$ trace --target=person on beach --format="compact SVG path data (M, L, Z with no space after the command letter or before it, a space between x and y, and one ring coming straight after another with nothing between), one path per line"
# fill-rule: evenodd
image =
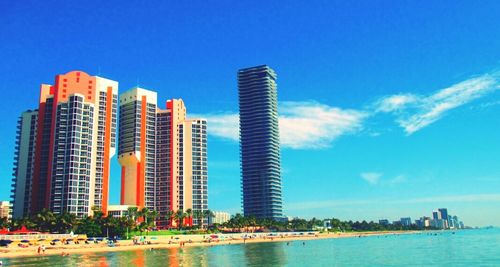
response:
M41 250L42 248L42 254L45 254L45 248L46 250L45 245L42 245Z
M41 246L38 246L37 251L37 252L40 256L41 252Z

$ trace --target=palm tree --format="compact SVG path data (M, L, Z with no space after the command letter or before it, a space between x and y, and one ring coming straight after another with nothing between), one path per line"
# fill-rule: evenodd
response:
M56 218L56 231L60 233L67 233L68 231L72 231L78 220L77 219L75 214L66 212L65 213L57 215Z
M148 213L151 211L146 207L142 208L138 213L139 217L142 217L142 219L147 225Z
M127 218L126 224L127 226L127 240L129 237L129 233L131 227L135 228L136 226L137 220L138 208L136 207L128 207L127 212L126 218Z
M7 217L3 217L1 218L0 219L0 228L6 228L10 225L9 224Z
M45 232L52 232L55 230L56 222L56 216L52 212L47 209L43 209L42 211L34 216L34 221L38 227L40 231ZM27 225L24 226L28 227Z
M193 216L193 210L190 208L186 210L186 216L188 220L187 224L190 226L192 226L192 220L191 220Z
M210 218L214 216L213 212L212 211L207 209L208 210L203 211L203 215L207 218L207 226L210 225Z
M136 221L138 210L138 208L136 207L128 207L127 212L127 218L132 219L130 220Z
M180 209L175 213L174 218L177 220L178 224L178 229L180 230L182 228L183 220L185 217L186 216L184 212Z
M174 213L175 215L174 211L170 210L169 209L166 213L166 219L167 219L169 224L172 225L173 217L174 219Z
M158 211L154 210L153 210L149 213L150 219L151 217L151 222L152 226L156 226L156 220L159 215Z
M204 216L203 212L199 210L195 210L193 213L193 217L196 218L197 222L197 226L201 228L203 228L203 220Z

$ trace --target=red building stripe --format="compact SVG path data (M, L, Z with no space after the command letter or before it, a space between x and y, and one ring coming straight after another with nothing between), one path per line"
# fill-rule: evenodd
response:
M59 99L59 94L58 90L59 84L59 79L60 75L57 74L53 93L54 97L52 111L52 117L50 133L49 155L48 156L48 169L46 183L45 201L44 205L45 209L50 207L50 200L52 168L54 149L55 133L56 123L57 107Z
M44 102L40 102L39 105L37 127L37 132L35 148L34 172L32 184L36 186L32 186L31 205L30 209L32 214L36 213L39 209L39 185L41 177L40 178L41 160L41 150L43 131L45 109L46 103Z
M103 175L102 194L101 205L102 203L102 211L106 217L107 215L108 201L109 179L110 154L111 136L112 107L113 93L112 87L107 87L106 110L105 128L104 145L104 160L103 167L104 171Z
M139 176L139 181L138 187L140 194L138 197L138 207L143 208L145 204L144 197L145 199L145 184L146 152L146 136L147 114L147 100L146 96L142 96L141 115L141 138L140 149L141 157L140 161L141 163L139 166L142 168L138 168Z

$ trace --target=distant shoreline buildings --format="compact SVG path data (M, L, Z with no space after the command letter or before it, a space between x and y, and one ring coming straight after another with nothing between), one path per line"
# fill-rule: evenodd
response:
M457 216L453 216L448 214L448 210L445 208L441 208L437 210L432 212L432 217L428 217L424 216L419 219L415 220L413 225L410 217L406 217L402 218L398 221L395 221L391 224L396 225L398 224L404 227L410 227L414 225L416 227L422 229L430 228L435 229L464 229L465 227L464 223L459 220ZM379 224L384 225L390 225L389 220L385 219L379 220Z

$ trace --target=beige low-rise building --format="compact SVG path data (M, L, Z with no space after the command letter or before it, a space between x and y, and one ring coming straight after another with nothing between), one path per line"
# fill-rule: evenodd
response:
M6 218L10 219L11 217L11 205L9 201L1 201L0 204L0 218Z

